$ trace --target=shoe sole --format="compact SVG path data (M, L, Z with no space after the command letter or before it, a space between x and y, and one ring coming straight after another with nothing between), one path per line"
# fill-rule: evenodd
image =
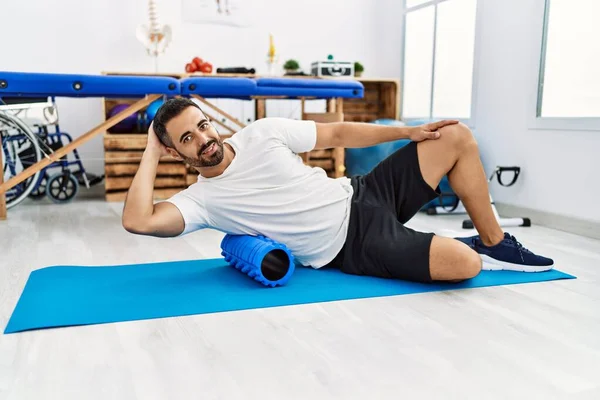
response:
M539 266L525 265L499 261L492 258L486 255L480 255L483 262L482 269L483 270L497 271L498 270L508 270L522 272L542 272L547 271L553 269L553 265Z

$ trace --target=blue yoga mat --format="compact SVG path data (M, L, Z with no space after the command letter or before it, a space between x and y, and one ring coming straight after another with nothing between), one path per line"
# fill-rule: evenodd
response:
M575 277L556 270L539 273L525 273L506 271L484 271L474 279L458 283L424 284L344 274L337 270L329 269L315 270L308 268L296 268L294 275L285 286L272 288L262 285L229 265L223 258L214 259L100 267L72 266L55 266L32 271L6 328L5 334L35 329L127 321L290 305L350 299L418 293L566 279Z

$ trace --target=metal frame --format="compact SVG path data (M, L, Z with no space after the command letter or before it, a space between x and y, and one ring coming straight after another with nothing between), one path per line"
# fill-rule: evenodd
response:
M547 44L548 24L549 12L550 4L550 0L545 0L544 5L544 11L542 33L542 39L538 72L538 79L537 86L538 84L536 107L536 118L541 117L542 107L543 92L545 72L546 48Z
M433 118L433 105L435 81L435 53L437 46L437 6L442 3L450 0L431 0L413 7L407 8L406 4L407 0L403 0L403 22L402 37L401 66L401 81L405 82L405 72L406 26L406 17L408 13L430 6L434 6L434 18L433 47L431 86L429 115L420 117L402 118L406 121L422 120L424 119L428 120ZM481 27L480 19L482 3L482 0L477 0L476 9L475 32L473 66L471 92L471 106L469 118L457 118L462 122L474 129L475 124L475 107L477 95L478 57L480 45L479 34ZM405 101L403 92L400 114L403 114ZM452 116L445 117L435 117L435 119L458 119Z
M545 81L545 76L546 58L551 0L544 0L543 7L543 17L541 25L541 35L539 44L540 52L539 64L537 68L537 78L535 81L535 89L531 97L532 105L532 111L529 125L529 129L555 130L577 130L600 131L600 117L542 117L543 96Z
M17 104L7 104L3 103L0 97L0 111L26 110L36 108L44 108L53 107L54 105L50 97L44 102L37 102Z

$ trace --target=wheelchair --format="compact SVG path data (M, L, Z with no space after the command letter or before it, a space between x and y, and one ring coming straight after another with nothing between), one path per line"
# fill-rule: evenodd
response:
M61 131L58 121L58 115L55 99L51 97L35 98L22 98L0 97L0 131L3 155L3 174L5 182L72 141L72 137L68 133ZM67 203L75 198L81 185L89 188L103 181L104 176L97 176L86 172L77 150L74 150L57 161L52 163L15 186L6 192L6 200L7 208L13 207L28 198L38 200L46 197L56 203ZM33 122L26 121L20 114L42 114Z

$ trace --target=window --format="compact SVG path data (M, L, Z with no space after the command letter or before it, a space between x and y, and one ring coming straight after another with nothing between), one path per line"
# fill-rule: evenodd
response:
M403 83L402 115L404 119L425 119L454 118L466 120L471 119L471 109L473 85L475 34L477 0L405 0Z
M597 18L600 13L600 0L546 0L540 71L536 117L552 119L572 120L577 119L581 122L589 122L588 127L595 125L596 129L600 128L600 47L597 42L600 37L600 26L597 22Z
M410 8L426 3L432 1L430 0L406 0L406 8Z

